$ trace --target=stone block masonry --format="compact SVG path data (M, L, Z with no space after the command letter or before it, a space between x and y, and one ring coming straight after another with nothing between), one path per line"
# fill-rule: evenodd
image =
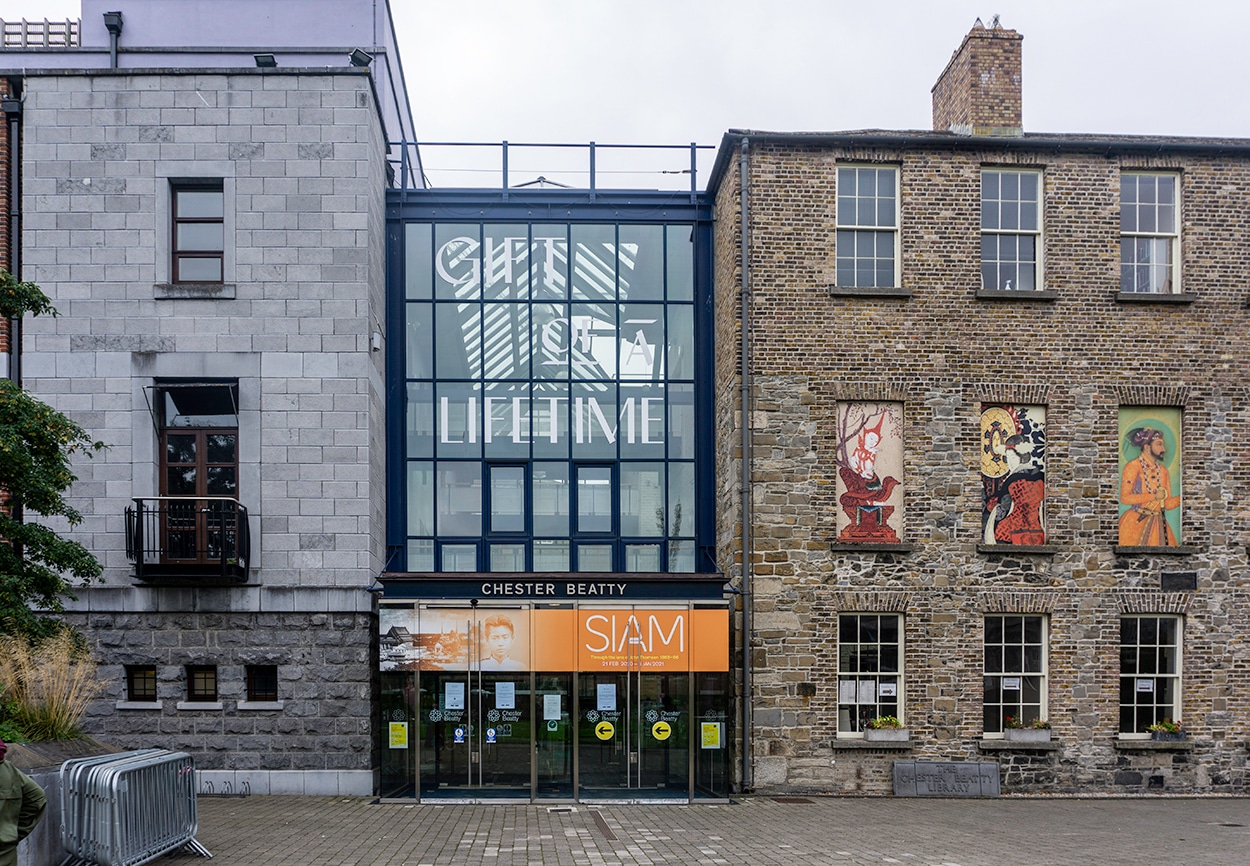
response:
M1250 459L1245 272L1250 266L1242 216L1250 207L1250 147L1198 153L1158 140L1150 156L1108 140L1086 147L1048 147L1044 136L1000 148L991 135L913 147L864 135L859 144L760 134L750 140L748 258L751 275L751 406L739 406L739 198L736 145L716 198L718 559L741 578L741 429L751 429L752 568L755 594L752 646L755 785L760 790L888 794L891 760L999 761L1004 792L1248 792L1250 654L1241 638L1250 625L1250 568L1246 553ZM840 401L886 401L904 405L904 549L835 547L835 410ZM1046 407L1046 550L983 549L979 414L987 402ZM1129 406L1180 407L1182 416L1182 548L1155 551L1118 548L1118 411ZM901 710L913 741L910 753L838 748L838 616L848 612L898 613L903 620ZM1045 710L1053 726L1055 751L983 751L984 617L1000 613L1041 615L1046 623ZM1177 615L1183 624L1179 710L1191 734L1186 749L1138 748L1120 732L1120 622L1139 614ZM846 165L895 165L899 176L898 283L895 297L831 289L837 278L837 167ZM980 170L1004 165L1042 172L1040 293L991 298L981 291ZM1120 176L1129 172L1168 172L1181 178L1181 296L1145 301L1120 295Z
M253 790L308 793L372 792L372 598L364 589L385 564L385 352L372 350L373 332L384 333L386 144L367 69L331 70L168 70L105 73L49 71L27 76L23 118L24 276L42 286L61 314L30 321L23 343L27 387L110 446L98 459L77 466L73 502L85 518L73 532L105 563L104 584L79 590L70 615L97 647L112 690L92 708L87 731L119 745L159 745L191 751L200 767L224 780L245 772ZM249 512L252 547L245 586L137 585L126 550L125 511L135 498L160 494L161 447L153 395L164 383L237 383L237 498ZM222 282L206 286L172 282L173 187L206 180L219 184L224 204ZM238 708L247 664L277 665L282 709ZM162 708L117 708L129 664L157 666ZM216 665L221 689L220 710L185 706L187 664Z

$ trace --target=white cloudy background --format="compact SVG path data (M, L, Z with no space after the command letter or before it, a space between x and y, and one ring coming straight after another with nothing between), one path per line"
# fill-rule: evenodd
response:
M1250 137L1250 4L1228 0L901 0L882 2L824 0L390 0L419 135L423 140L717 144L727 128L821 131L869 128L926 129L931 124L930 87L977 16L988 25L993 14L1024 35L1024 122L1025 130ZM78 0L0 0L0 17L78 17Z

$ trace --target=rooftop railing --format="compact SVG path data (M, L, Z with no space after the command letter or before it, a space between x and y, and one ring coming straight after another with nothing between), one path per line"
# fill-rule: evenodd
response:
M30 20L22 19L18 21L0 20L0 30L3 48L68 48L81 46L81 21L72 19L60 20Z
M511 194L545 189L584 192L592 202L600 192L631 190L656 190L687 192L693 201L699 195L701 178L708 172L701 171L700 158L710 164L716 147L697 143L669 145L630 144L432 141L392 143L392 153L399 152L392 164L397 187L405 191L428 189L499 189L505 202Z

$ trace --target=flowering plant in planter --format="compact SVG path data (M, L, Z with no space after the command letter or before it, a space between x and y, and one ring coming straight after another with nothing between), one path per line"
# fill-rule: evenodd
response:
M1180 722L1165 718L1161 721L1147 726L1147 730L1155 740L1163 740L1178 741L1186 739L1187 733Z
M909 739L909 731L897 717L892 715L884 715L869 720L865 723L864 736L865 740L878 741L899 742L906 743Z
M1048 720L1039 717L1032 720L1026 725L1022 722L1018 716L1007 716L1004 721L1004 735L1007 740L1022 742L1048 742L1051 737L1050 730L1051 726Z

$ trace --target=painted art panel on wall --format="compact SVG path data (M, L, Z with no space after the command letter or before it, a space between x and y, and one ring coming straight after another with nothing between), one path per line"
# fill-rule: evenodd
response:
M983 485L982 540L983 544L1045 545L1045 469L1046 407L985 404L981 414L981 470Z
M902 403L845 402L837 405L836 433L838 470L836 488L838 502L837 529L839 542L899 543L903 527L903 476Z
M1119 412L1120 478L1118 541L1120 546L1178 546L1181 542L1181 409L1173 407L1122 407Z

